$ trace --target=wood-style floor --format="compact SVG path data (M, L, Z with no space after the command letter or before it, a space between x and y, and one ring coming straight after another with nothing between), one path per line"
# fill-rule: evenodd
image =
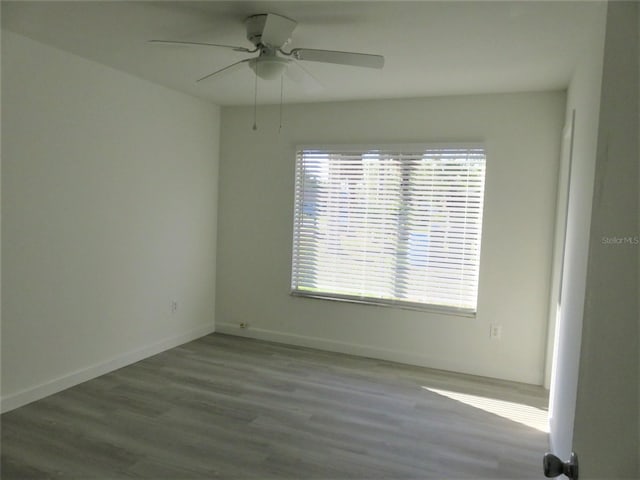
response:
M222 335L215 333L2 415L2 480L40 478L91 479L149 478L154 479L499 479L542 478L542 455L547 449L547 434L423 388L454 391L545 407L545 391L540 388L426 369L388 362Z

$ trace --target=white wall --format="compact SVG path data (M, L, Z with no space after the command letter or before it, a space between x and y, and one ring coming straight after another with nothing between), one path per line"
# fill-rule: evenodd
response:
M2 34L2 298L2 408L7 410L214 330L215 256L217 196L217 161L219 146L219 111L218 107L35 42L3 30ZM178 301L178 310L172 315L171 300Z
M219 331L395 360L421 365L536 384L543 381L546 330L557 177L565 104L564 92L554 92L285 106L283 130L278 134L278 106L258 108L258 131L251 131L253 108L222 108L220 191L216 320ZM485 141L488 158L478 312L476 320L431 313L293 297L289 295L291 257L295 145L302 143L349 143L457 141ZM503 324L502 341L489 339L489 323ZM249 329L239 330L239 322L249 323Z
M594 188L580 364L574 431L574 448L580 457L581 478L640 478L638 451L638 379L638 260L640 241L638 198L638 176L639 164L637 132L638 128L638 57L637 2L608 2L607 17Z

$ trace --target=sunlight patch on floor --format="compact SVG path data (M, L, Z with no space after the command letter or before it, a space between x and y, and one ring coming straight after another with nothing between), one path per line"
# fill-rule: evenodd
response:
M547 433L549 432L548 412L546 410L522 404L474 395L455 392L427 387L423 386L422 388L429 391L499 416L507 419Z

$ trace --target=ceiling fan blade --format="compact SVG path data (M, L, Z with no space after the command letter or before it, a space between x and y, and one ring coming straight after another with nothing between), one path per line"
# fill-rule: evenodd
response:
M163 45L184 46L210 46L215 47L228 48L240 52L252 53L258 50L257 49L253 50L248 49L244 47L220 44L205 43L199 42L182 41L160 40L149 40L148 43Z
M299 63L295 61L291 61L286 71L286 76L293 81L301 85L303 89L308 92L318 92L324 89L323 85L305 68Z
M305 61L311 61L338 64L381 69L384 65L384 57L380 55L365 54L361 53L348 52L324 50L301 48L295 48L290 53L295 59Z
M208 79L220 74L224 72L228 73L238 68L243 64L248 62L253 59L245 59L240 61L239 61L225 67L207 75L198 79L196 82L200 82Z
M289 41L294 30L297 24L297 22L289 18L274 14L267 14L265 23L261 38L261 43L274 47L279 48L285 45Z

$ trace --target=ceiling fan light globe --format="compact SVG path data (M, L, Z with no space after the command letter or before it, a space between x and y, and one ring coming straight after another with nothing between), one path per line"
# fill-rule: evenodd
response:
M284 72L288 66L289 60L284 58L276 57L259 57L251 60L249 63L250 68L255 72L257 76L265 80L271 80L279 78Z

